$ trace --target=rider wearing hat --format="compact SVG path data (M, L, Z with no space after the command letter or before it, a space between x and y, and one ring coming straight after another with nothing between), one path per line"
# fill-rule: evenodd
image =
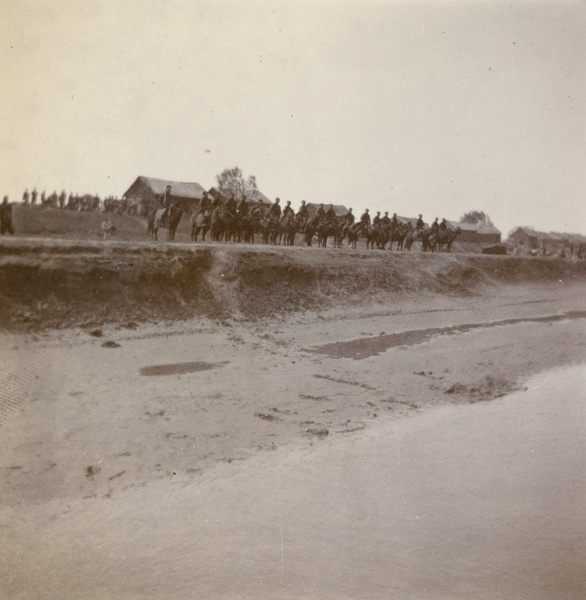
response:
M290 215L292 216L294 215L294 211L291 206L291 201L287 201L287 203L284 209L283 210L283 217L286 217Z
M274 204L272 204L269 210L269 216L273 219L279 219L281 216L280 198L277 197Z

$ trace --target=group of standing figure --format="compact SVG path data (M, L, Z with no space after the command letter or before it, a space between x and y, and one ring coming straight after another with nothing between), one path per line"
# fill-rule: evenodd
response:
M44 208L52 208L88 212L94 211L109 212L120 214L139 214L140 207L136 206L132 201L124 199L120 200L111 196L104 199L97 195L89 194L80 195L71 193L68 195L64 189L60 194L55 191L49 195L44 191L39 195L35 188L29 193L28 189L25 189L22 199L23 205L40 206Z

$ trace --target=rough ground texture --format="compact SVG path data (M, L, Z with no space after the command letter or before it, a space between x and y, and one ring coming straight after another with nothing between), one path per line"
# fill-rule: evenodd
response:
M15 238L3 241L0 247L0 326L8 330L80 326L92 327L105 323L146 322L192 318L201 316L225 319L270 317L301 311L370 306L409 297L414 299L439 295L456 296L482 294L491 286L502 284L530 283L566 285L586 281L586 261L451 254L425 254L420 252L360 251L298 247L288 248L265 246L206 244L182 244L99 241L71 241Z

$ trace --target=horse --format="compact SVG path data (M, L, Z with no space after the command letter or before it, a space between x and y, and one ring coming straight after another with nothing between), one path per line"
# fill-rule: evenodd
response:
M326 248L327 246L328 237L333 234L332 225L329 220L324 220L319 221L316 228L316 232L318 239L318 246Z
M294 246L295 237L297 230L297 224L294 213L290 213L286 216L282 217L279 224L282 238L284 246Z
M279 219L269 215L268 215L261 218L259 225L260 225L260 231L262 235L262 239L264 244L272 244L276 246L280 231Z
M178 204L172 205L167 209L162 208L155 211L149 216L148 227L149 235L150 233L155 240L158 240L158 229L164 227L168 229L168 241L174 241L176 231L182 216L184 212L191 212L184 206L183 202Z
M225 218L223 206L219 205L212 209L211 216L210 226L212 241L222 241L227 231L227 219Z
M393 242L397 241L397 250L403 250L404 242L408 232L407 226L400 224L395 225L397 226L392 226L390 232L389 239L390 245L389 250L393 250Z
M192 216L191 221L192 228L191 229L191 239L194 243L198 241L198 237L200 232L202 233L202 241L205 241L205 237L211 226L211 210L208 208L201 208L197 213Z
M339 217L336 217L332 225L332 234L334 238L334 247L338 248L342 248L342 244L346 233L346 222L343 216Z
M432 251L430 252L435 252L437 245L438 240L438 236L431 228L427 228L421 231L421 240L422 246L421 248L423 252Z
M363 229L365 234L366 244L366 249L375 249L375 244L377 249L384 249L385 246L388 239L387 235L381 227L367 224Z
M445 247L445 251L449 253L451 250L452 245L455 240L462 232L461 228L457 227L454 231L445 230L440 232L438 236L438 251L444 251L444 245Z
M304 239L307 246L312 247L314 235L318 232L317 231L319 220L316 216L312 219L307 219L304 229Z

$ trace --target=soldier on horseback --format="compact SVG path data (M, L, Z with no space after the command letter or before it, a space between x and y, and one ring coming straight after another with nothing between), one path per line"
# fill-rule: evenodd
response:
M264 207L261 199L259 199L256 205L252 208L251 213L252 217L260 219L264 216Z
M355 217L352 211L352 208L349 208L347 213L343 218L346 224L346 229L351 228L355 221Z
M360 227L364 234L367 230L371 223L371 218L369 213L369 209L367 208L360 218Z
M289 215L294 216L294 211L291 206L291 201L287 201L287 203L284 209L283 210L283 218L285 218L289 216Z
M301 204L297 212L297 217L301 219L307 220L309 214L308 212L308 208L305 200L302 200Z
M325 218L325 213L324 206L325 205L321 204L320 205L315 216L314 221L319 223L320 222Z
M280 198L277 197L274 204L271 205L268 216L271 221L278 221L278 220L281 216L281 215Z
M243 196L238 205L237 209L238 215L242 218L246 217L248 213L248 204L246 200L246 196Z
M201 207L201 211L203 211L210 208L212 203L207 191L204 191L201 201L200 205Z
M169 211L171 204L171 197L172 187L171 185L167 185L164 193L160 197L160 201L164 209L160 220L162 225L167 226Z
M327 212L326 213L325 217L327 221L332 222L335 220L336 216L335 210L333 204L331 204Z
M225 207L225 212L228 217L231 218L235 217L237 209L236 201L234 193L232 193L230 197L226 202Z

